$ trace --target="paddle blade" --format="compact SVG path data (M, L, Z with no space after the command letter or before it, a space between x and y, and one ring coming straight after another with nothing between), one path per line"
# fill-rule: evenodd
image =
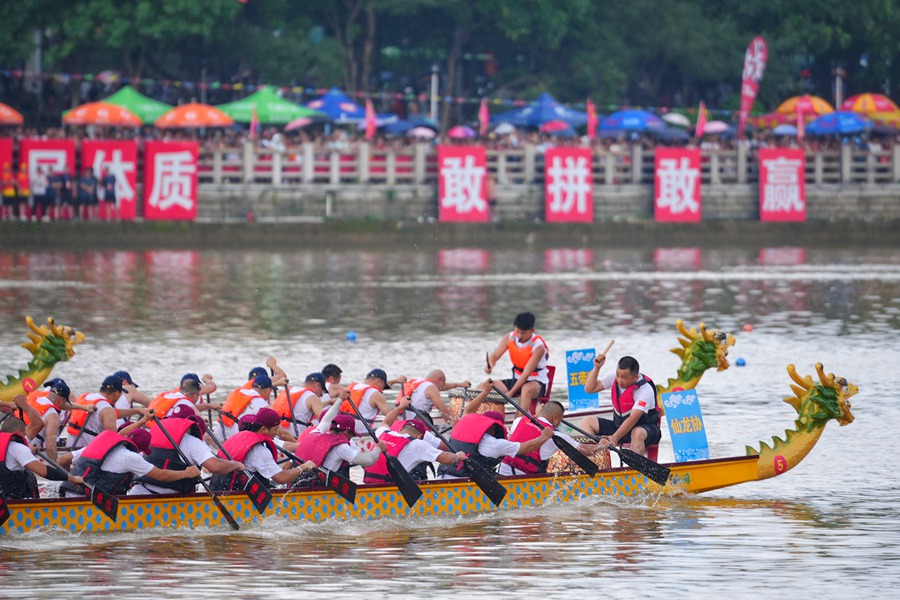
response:
M356 483L334 471L319 467L319 480L327 487L352 504L355 502L357 487Z
M11 514L10 510L8 506L4 497L0 493L0 528L10 518Z
M668 480L670 472L669 468L659 464L627 448L622 448L610 447L610 449L616 452L624 463L660 485L665 486Z
M117 519L119 501L116 497L107 493L98 487L94 486L90 488L90 499L93 505L112 521L116 523Z
M386 454L387 466L389 472L395 483L403 496L405 501L409 507L413 506L423 494L417 483L396 457L392 456Z
M565 440L559 436L555 435L551 438L556 446L577 465L590 476L593 477L599 472L599 466L592 461Z
M210 495L215 505L220 512L224 517L233 530L239 530L240 526L218 497L210 491Z
M264 514L267 507L272 500L272 495L268 487L255 472L250 478L243 472L243 478L246 482L243 488L254 507L260 515Z
M482 465L472 460L466 460L464 464L467 472L469 476L487 496L494 505L499 505L505 497L507 490L503 485L499 483L494 475Z

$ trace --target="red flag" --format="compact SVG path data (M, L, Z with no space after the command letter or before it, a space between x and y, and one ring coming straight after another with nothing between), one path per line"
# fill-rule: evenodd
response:
M375 138L376 128L376 114L371 99L367 98L366 102L365 123L365 138L370 141Z
M489 121L489 112L486 98L482 98L479 110L478 116L480 125L479 132L479 137L485 137L488 131Z
M587 113L587 136L589 140L595 139L597 132L597 122L596 107L592 101L588 100L586 103Z
M258 114L257 115L256 105L254 104L252 108L251 118L249 126L250 128L250 139L256 142L259 125Z
M738 139L743 138L746 122L755 99L759 84L763 76L767 59L767 48L765 40L761 37L756 37L751 42L746 52L743 70L738 131Z
M798 141L803 141L805 134L805 116L802 107L798 107L797 112L797 137Z
M699 105L698 112L698 117L695 132L695 138L700 139L703 135L707 121L707 110L703 101L701 101Z

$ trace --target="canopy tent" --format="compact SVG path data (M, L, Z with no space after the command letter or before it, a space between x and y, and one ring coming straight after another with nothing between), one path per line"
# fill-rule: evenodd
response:
M101 101L125 108L138 117L144 123L152 123L172 108L172 106L153 99L142 94L130 86L126 86Z
M360 106L351 100L343 91L336 87L332 87L327 93L320 97L305 104L306 108L324 113L336 124L349 123L356 123L365 121L365 108Z
M582 111L566 107L558 102L548 93L542 93L536 100L526 107L490 116L490 123L494 124L501 123L509 123L518 127L538 128L543 124L550 121L558 120L566 122L570 127L584 126L587 122L587 113Z
M870 93L865 93L852 96L843 102L840 107L840 111L849 111L866 115L873 113L899 111L898 106L888 97L882 94Z
M302 117L322 117L323 113L307 108L278 96L273 88L265 87L244 98L233 102L218 105L215 107L237 122L250 123L253 119L253 110L255 106L258 123L266 124L285 124Z
M422 117L415 117L417 118L407 120L399 119L393 122L384 124L384 132L393 135L402 135L418 127L429 128L435 132L440 128L433 120Z
M655 129L660 129L665 127L665 122L656 115L648 111L632 109L614 112L600 122L599 129L601 132L606 131L627 131L642 132Z

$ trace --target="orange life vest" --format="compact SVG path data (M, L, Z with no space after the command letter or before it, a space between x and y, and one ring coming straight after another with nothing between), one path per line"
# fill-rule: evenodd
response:
M5 167L0 177L0 188L4 197L14 197L16 194L15 180L12 171Z
M77 435L85 424L89 416L88 411L73 411L67 427L67 432L72 435ZM102 401L108 402L112 405L107 398L95 392L83 394L77 398L75 403L84 406L93 406Z
M166 417L172 409L175 404L182 399L190 401L190 399L185 396L179 391L159 393L148 405L148 409L153 409L157 417L161 419ZM146 425L151 428L155 426L155 422L150 422Z
M538 340L542 343L545 349L544 359L548 358L549 348L543 338L537 334L533 334L531 338L521 348L517 344L517 339L515 333L511 333L508 343L508 351L512 362L514 366L513 371L517 377L521 375L525 367L532 356L535 344ZM536 375L540 369L539 368L528 376Z
M246 391L252 389L252 380L240 388L233 390L227 397L222 409L222 419L225 426L230 427L235 425L236 421L224 413L227 413L237 418L244 412L252 400L255 396L252 394L247 394Z
M27 170L27 166L23 166L23 168L19 170L17 177L17 181L19 196L26 197L30 195L30 182L29 175Z
M54 404L48 400L41 402L42 397L45 399L49 394L49 390L35 390L28 394L27 399L28 404L38 411L42 418L46 414L48 410L52 409L57 410ZM23 414L25 425L30 424L27 413Z
M375 387L367 384L359 383L350 383L347 388L350 392L350 399L342 401L340 412L349 414L355 418L359 418L353 406L360 408L364 396L368 390L380 391ZM376 408L375 412L376 416L378 412Z

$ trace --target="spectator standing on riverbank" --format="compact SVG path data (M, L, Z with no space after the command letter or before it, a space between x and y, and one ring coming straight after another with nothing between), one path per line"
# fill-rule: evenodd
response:
M31 189L33 200L33 220L39 221L43 220L45 221L49 220L51 201L49 181L45 167L38 167L37 171L31 182Z
M30 180L27 163L22 162L18 171L16 181L17 187L18 209L18 216L20 221L27 221L31 218L32 204Z
M97 179L90 167L86 167L83 171L78 183L78 203L80 206L80 215L82 220L97 220L98 216L97 183Z
M103 215L105 220L118 220L117 202L116 193L116 177L110 170L108 166L104 166L98 192L98 198L103 206Z
M0 172L0 194L2 194L2 208L0 208L0 218L4 221L8 221L12 220L13 215L12 211L16 201L16 186L11 164L7 162L2 165L2 172Z

